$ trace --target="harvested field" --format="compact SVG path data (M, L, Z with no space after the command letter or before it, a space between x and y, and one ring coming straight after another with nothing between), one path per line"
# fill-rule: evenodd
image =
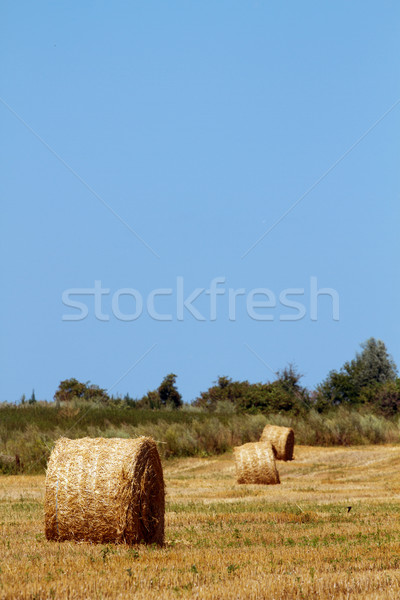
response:
M13 475L0 477L0 521L3 527L0 542L0 598L102 598L173 599L177 598L222 599L327 599L378 600L400 598L400 446L368 446L353 448L321 448L296 446L294 461L280 464L281 486L237 485L235 477L235 465L232 453L208 459L191 458L171 460L163 464L166 487L166 514L165 547L45 541L43 516L44 476Z

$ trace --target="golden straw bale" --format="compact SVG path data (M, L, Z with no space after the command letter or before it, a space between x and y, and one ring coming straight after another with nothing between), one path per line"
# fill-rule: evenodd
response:
M281 460L288 461L293 460L294 438L294 432L292 428L275 426L271 425L266 425L261 435L260 442L264 442L269 441L272 445L277 460Z
M234 448L234 453L236 466L237 482L240 484L280 484L279 474L276 468L274 452L270 443L254 442L256 443L247 443L241 446Z
M60 438L53 449L47 466L45 501L45 537L50 540L80 540L105 543L109 542L133 544L141 542L163 544L164 536L165 491L162 467L156 444L152 438L140 437L136 439L122 439L86 438L74 440Z

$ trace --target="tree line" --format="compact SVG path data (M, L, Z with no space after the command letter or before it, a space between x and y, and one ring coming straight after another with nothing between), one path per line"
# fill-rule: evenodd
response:
M313 409L321 414L341 406L352 408L364 408L389 417L400 413L400 382L395 362L388 352L384 342L372 337L361 344L361 351L356 353L353 359L344 363L340 369L330 371L325 379L312 391L301 385L302 376L294 365L290 364L277 372L275 381L263 383L251 383L247 381L235 381L226 376L220 376L216 382L193 401L192 406L211 412L288 413L299 415ZM169 373L157 388L148 392L141 399L134 399L127 394L123 397L109 396L105 390L89 383L81 383L75 379L62 381L54 396L54 400L58 405L75 399L94 402L122 404L130 408L163 409L179 409L183 407L183 401L176 384L177 374Z

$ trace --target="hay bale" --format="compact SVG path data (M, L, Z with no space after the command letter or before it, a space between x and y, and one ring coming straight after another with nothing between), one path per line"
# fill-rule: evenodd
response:
M47 540L76 540L106 543L110 542L134 544L139 542L163 544L164 534L165 493L162 467L156 444L151 438L141 437L136 439L122 439L86 438L74 440L60 438L53 449L47 466L45 501L45 532Z
M277 460L281 460L288 461L293 460L294 438L294 432L292 428L275 426L271 425L266 425L261 435L260 442L271 442Z
M241 446L234 448L234 452L236 468L237 480L238 484L264 484L268 485L280 483L279 473L276 468L274 452L270 443L254 442L256 443L247 443Z

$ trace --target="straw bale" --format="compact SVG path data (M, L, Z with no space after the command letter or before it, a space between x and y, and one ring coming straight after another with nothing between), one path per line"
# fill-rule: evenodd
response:
M292 428L275 426L271 425L266 425L262 433L260 440L261 442L268 441L271 443L277 460L281 460L288 461L293 460L294 438L294 432Z
M141 542L163 544L164 532L165 494L162 466L155 441L148 437L142 437L135 439L123 439L85 438L74 440L60 438L53 449L47 466L45 501L45 537L50 540L74 540L105 543L109 542L133 544Z
M280 484L279 474L276 468L274 452L270 443L260 442L254 443L247 443L241 446L234 448L234 452L236 468L237 480L238 484Z

